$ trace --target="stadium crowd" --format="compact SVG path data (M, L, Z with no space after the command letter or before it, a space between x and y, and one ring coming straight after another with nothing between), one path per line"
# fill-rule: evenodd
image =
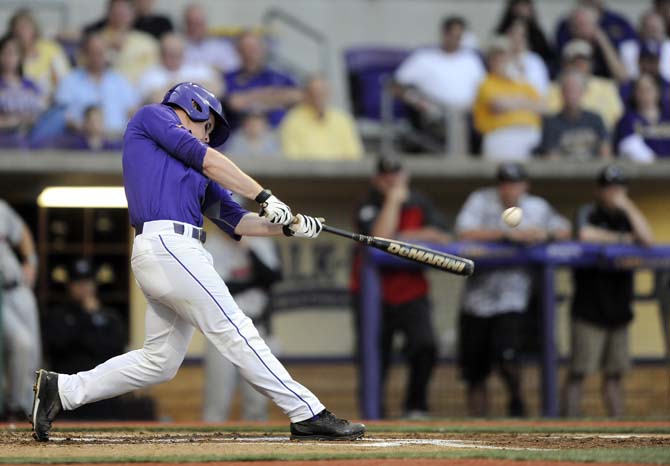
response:
M652 0L641 18L627 18L609 9L604 0L578 0L556 26L553 36L542 29L533 0L508 0L503 16L488 39L476 37L463 17L450 16L442 22L438 45L409 51L392 66L394 96L404 106L400 112L420 139L438 143L400 146L407 152L444 153L445 141L462 136L448 133L447 118L465 117L471 131L469 152L497 161L525 161L533 157L581 159L619 157L642 163L670 156L670 0ZM84 27L76 41L44 37L34 12L22 7L11 16L0 44L0 144L6 148L89 150L119 150L121 134L129 117L141 104L159 101L165 90L178 81L196 81L216 92L224 104L235 134L223 149L228 154L309 159L356 159L376 148L362 143L353 115L330 106L327 76L297 76L269 65L268 38L256 29L244 30L234 38L210 36L207 14L196 4L187 5L179 22L155 12L152 0L109 0L104 18ZM353 99L380 95L380 80L370 79ZM363 77L350 70L354 87ZM364 117L366 113L354 110L355 117Z

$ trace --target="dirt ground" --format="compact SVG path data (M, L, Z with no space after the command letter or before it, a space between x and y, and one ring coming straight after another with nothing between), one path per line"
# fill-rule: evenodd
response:
M405 433L369 434L364 439L352 442L290 442L284 433L247 432L243 433L215 432L115 432L58 430L52 434L52 441L45 443L35 443L26 430L0 430L0 462L7 457L34 458L37 462L48 458L51 462L79 457L113 457L121 463L140 456L146 461L172 455L197 459L201 455L226 455L232 459L263 455L300 454L328 455L382 452L393 454L428 454L452 449L559 450L565 449L670 447L670 434L617 434L469 433ZM504 464L504 461L487 462L464 460L450 460L449 465L461 464L470 466ZM357 460L356 465L395 464L386 459L381 462L375 460L362 464L362 460ZM423 464L417 458L403 464ZM327 462L329 466L354 462ZM245 466L250 466L255 463L244 462ZM559 463L564 466L569 463Z
M443 466L524 466L532 463L527 463L510 460L476 459L359 459L354 460L334 460L312 461L292 461L290 466ZM250 462L223 462L189 463L189 466L276 466L280 464L276 461ZM597 466L599 463L569 462L546 462L533 462L532 466ZM114 466L165 466L165 463L113 463ZM635 466L630 463L607 463L606 466ZM112 465L108 463L99 463L95 466ZM51 466L62 466L52 462ZM22 466L39 466L27 464Z

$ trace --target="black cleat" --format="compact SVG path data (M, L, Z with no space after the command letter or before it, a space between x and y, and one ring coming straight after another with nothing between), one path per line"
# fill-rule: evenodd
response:
M325 409L313 418L307 420L295 423L291 423L290 427L291 435L291 440L320 440L324 441L345 440L354 440L363 436L366 431L365 425L357 423L352 423L346 420L338 418L329 411Z
M41 369L36 372L37 377L36 382L33 388L34 392L34 398L32 410L31 421L33 428L33 438L40 442L45 442L49 440L49 432L53 421L62 408L58 390L58 374Z

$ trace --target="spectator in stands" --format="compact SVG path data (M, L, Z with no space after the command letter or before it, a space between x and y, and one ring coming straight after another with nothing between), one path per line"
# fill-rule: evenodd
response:
M395 80L399 87L398 92L402 100L420 112L425 112L437 104L441 107L451 107L463 110L469 109L476 95L477 89L485 74L484 66L475 51L462 47L462 38L467 26L465 20L459 16L451 16L442 21L440 48L422 48L415 51L401 64L395 74Z
M491 41L487 53L489 73L479 89L473 109L474 122L477 129L483 135L482 152L485 158L492 160L518 161L528 159L533 149L540 143L541 133L541 114L545 109L544 104L537 92L530 84L518 81L511 76L510 67L510 42L505 36L498 36Z
M670 35L670 0L653 0L653 11L660 15L663 21L666 35Z
M112 67L131 82L136 83L142 73L159 61L159 50L157 41L148 34L132 29L135 19L133 4L131 0L109 0L106 18L102 27L92 30L99 33L103 40L106 47L105 53Z
M105 131L103 112L99 106L91 106L86 109L84 113L84 119L81 132L75 134L67 138L67 142L62 148L73 150L92 151L120 151L122 147L122 142L120 138L114 139L107 138Z
M603 395L609 416L620 417L624 415L624 398L622 378L630 363L628 347L628 327L633 318L632 302L634 297L633 271L620 270L603 270L597 267L574 269L574 291L572 301L572 330L570 366L564 389L564 414L571 417L581 415L582 386L585 377L601 368L603 375ZM627 190L628 180L622 168L611 164L600 173L594 202L583 206L578 210L575 228L577 239L586 242L604 244L639 244L649 247L653 242L653 233L642 212L628 196Z
M505 12L496 30L496 34L503 34L508 31L511 24L520 19L525 21L527 28L527 41L531 51L539 55L543 60L547 68L551 70L554 64L555 55L551 45L544 33L539 23L534 5L533 0L508 0Z
M586 86L586 76L579 71L573 70L564 73L560 78L563 106L560 112L545 118L543 123L542 142L538 151L543 156L553 158L568 158L576 160L583 160L597 158L611 158L611 148L605 124L599 115L582 108L582 99Z
M269 126L266 115L261 112L249 112L242 117L242 122L240 128L235 132L231 136L224 146L224 151L226 155L260 157L271 157L276 158L282 155L281 143L275 131Z
M70 72L70 64L67 57L62 48L57 42L42 37L36 20L30 9L18 9L9 21L9 34L18 41L23 59L23 69L25 77L31 80L39 86L44 96L50 99L60 80Z
M154 13L154 6L155 0L135 0L134 3L136 14L134 25L135 29L146 33L159 40L165 34L173 31L174 29L172 22L169 17Z
M660 61L660 66L658 72L665 80L670 80L670 40L666 33L663 18L657 13L651 10L641 16L639 28L639 40L630 40L622 44L620 52L622 61L626 67L629 79L634 79L638 77L641 71L639 66L643 51L647 53L652 50L657 54Z
M623 42L636 39L635 29L626 17L614 11L605 8L605 0L580 0L578 7L574 9L569 17L560 21L556 30L556 45L559 51L563 50L564 46L573 39L588 39L582 36L585 18L575 18L573 15L581 9L586 8L592 10L595 22L600 30L606 35L609 42L613 45L617 51ZM592 22L589 18L588 22Z
M486 380L493 367L499 371L509 392L508 415L517 417L525 415L525 407L522 399L521 376L518 358L523 336L524 315L529 305L533 277L528 269L510 266L503 269L485 269L476 271L474 275L467 279L461 302L459 349L459 361L463 377L467 384L467 405L469 415L480 417L489 415ZM530 245L560 239L567 239L570 234L570 223L556 212L544 199L527 193L528 189L527 175L523 167L516 163L504 163L499 166L497 173L498 187L485 188L474 191L468 198L457 217L455 228L459 238L466 241L509 242L521 245ZM505 225L501 218L502 211L511 206L520 206L524 213L520 226L512 229Z
M21 59L18 41L10 36L6 36L0 40L0 141L4 147L19 147L23 141L23 137L33 124L38 116L45 108L45 97L35 83L23 76Z
M652 76L656 81L660 94L660 104L663 111L670 111L670 82L662 76L660 67L662 51L662 47L655 43L647 43L641 45L639 52L638 64L637 68L638 70L637 75L646 74ZM632 79L627 82L623 83L619 88L621 99L627 107L631 107L633 100L633 92L636 79ZM670 61L670 55L666 58Z
M511 47L511 65L515 78L520 81L525 81L533 86L540 96L546 96L550 85L549 72L544 62L540 56L534 52L528 50L528 24L526 20L522 19L518 19L510 22L508 28L504 30L504 34L508 37Z
M83 66L76 69L61 81L55 96L55 102L64 107L68 126L75 130L81 130L85 110L92 105L99 105L102 110L105 124L105 131L110 136L118 135L122 133L130 116L139 103L139 99L130 83L121 75L115 71L108 68L105 57L105 44L99 34L92 34L85 37L82 42L82 56Z
M611 130L623 113L623 107L617 87L611 80L592 75L592 48L589 43L581 40L576 40L571 42L563 49L561 73L575 70L583 73L587 77L586 88L582 98L582 107L600 115L604 121L607 128ZM550 112L555 113L559 112L563 105L561 90L559 85L553 84L549 89L548 104Z
M167 90L175 84L182 82L197 82L219 96L222 90L222 82L219 74L205 64L184 64L184 53L185 43L182 37L174 33L166 33L160 41L160 50L161 62L143 73L140 78L138 87L143 100L148 103L157 103L161 101Z
M393 268L382 268L381 273L382 303L381 333L379 337L380 352L382 359L382 380L386 379L392 358L394 337L398 332L404 336L404 349L409 368L404 404L404 416L410 418L426 418L429 412L428 387L436 360L436 339L431 317L431 308L428 296L429 286L424 271L417 269ZM378 160L377 169L367 198L360 206L356 215L357 231L366 234L409 241L423 241L431 243L448 243L451 239L445 231L445 223L437 209L428 198L410 188L408 176L397 158L383 157ZM361 256L358 248L352 283L353 292L358 293ZM382 391L379 395L381 413L384 413L385 397L382 382ZM366 336L359 334L358 348L361 348L361 338ZM361 313L358 309L356 322L360 322Z
M201 5L191 4L185 8L183 13L186 39L187 43L185 54L185 62L188 64L206 64L218 71L222 73L232 72L240 67L240 58L235 47L230 41L214 37L208 37L207 16Z
M269 237L245 237L238 242L221 233L217 228L209 230L215 232L207 238L208 250L213 256L215 270L225 281L235 301L252 321L264 340L270 337L270 322L272 310L271 294L272 286L282 278L281 263L276 243ZM246 421L268 421L268 398L259 392L242 377L239 371L230 360L222 356L212 343L208 341L205 356L205 393L203 407L203 420L207 422L223 422L230 419L234 396L238 387L242 395L241 418Z
M593 74L606 78L611 78L621 82L626 80L628 76L625 67L619 58L618 51L622 42L636 39L635 31L625 19L616 13L602 9L602 0L582 0L580 5L572 11L569 18L560 23L557 32L557 49L561 54L568 43L576 39L588 42L592 46Z
M302 100L302 93L293 77L270 68L267 64L266 46L262 37L251 31L246 31L238 39L238 50L241 60L241 68L225 75L225 84L227 93L225 103L230 112L231 127L237 126L237 115L253 110L267 112L269 122L272 127L277 128L288 108Z
M283 120L280 127L280 136L284 155L289 158L298 159L354 160L362 158L363 150L354 120L350 115L329 105L330 92L327 81L320 75L307 80L304 90L304 102L291 109Z
M662 109L660 103L660 93L656 81L652 76L644 74L639 77L634 86L632 106L628 109L617 125L614 140L615 147L619 156L636 162L649 163L658 158L670 157L670 109Z

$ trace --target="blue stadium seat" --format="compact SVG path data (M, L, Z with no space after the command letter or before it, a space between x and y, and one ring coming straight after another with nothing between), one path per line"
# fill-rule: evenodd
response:
M380 121L382 117L381 112L382 83L385 78L391 78L398 67L410 54L412 50L389 47L355 47L345 51L344 56L345 66L347 73L352 111L357 118L363 118ZM404 118L405 113L402 103L395 99L393 107L393 113L394 119Z

